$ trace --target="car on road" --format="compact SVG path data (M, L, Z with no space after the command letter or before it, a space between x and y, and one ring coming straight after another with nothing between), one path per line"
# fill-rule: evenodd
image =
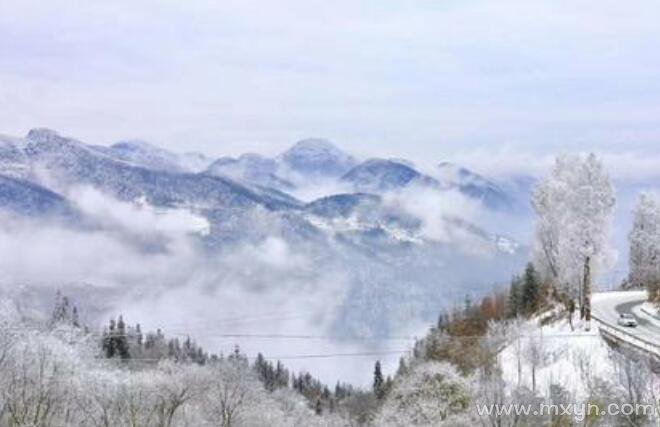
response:
M637 326L637 322L635 318L632 314L628 313L623 313L619 315L618 323L620 326L629 327L635 327Z

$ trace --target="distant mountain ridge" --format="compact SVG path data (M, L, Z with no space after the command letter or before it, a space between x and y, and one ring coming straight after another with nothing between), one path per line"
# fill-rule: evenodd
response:
M412 167L403 163L391 160L383 159L369 159L353 168L340 178L342 181L350 183L354 187L356 191L381 193L401 189L411 185L441 189L441 185L439 181L429 176L421 174Z
M441 162L437 168L440 179L449 187L456 188L463 194L480 201L486 206L492 208L502 210L510 210L514 208L515 201L511 195L507 193L504 188L492 181L463 167L447 162Z
M161 209L187 209L206 219L210 228L207 234L198 237L200 245L212 257L244 245L257 244L272 236L282 239L294 251L300 251L318 264L318 268L334 268L348 273L346 298L359 301L377 293L382 311L371 313L369 320L348 311L341 313L335 324L343 333L384 334L399 321L390 314L412 298L423 313L436 313L438 304L461 297L468 289L478 290L481 276L489 277L486 283L508 279L512 271L517 271L525 259L525 249L503 237L504 232L492 233L461 218L420 216L390 198L393 193L410 191L414 197L417 186L440 192L460 183L447 183L419 172L405 161L371 159L361 162L324 140L304 140L275 158L252 154L218 159L197 173L183 167L180 156L143 142L129 141L106 147L90 145L48 129L32 129L25 138L0 137L0 209L19 215L39 218L41 214L64 217L77 215L69 188L89 186L113 198L130 203L147 203ZM304 185L321 185L330 181L343 190L305 202L288 193ZM438 221L445 230L443 240L427 234L428 221ZM469 183L490 190L489 181L470 178ZM441 283L429 278L443 277ZM459 268L468 262L471 269ZM392 280L402 284L393 287Z

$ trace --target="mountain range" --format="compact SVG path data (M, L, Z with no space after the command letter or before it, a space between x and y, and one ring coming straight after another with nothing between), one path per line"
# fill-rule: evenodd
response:
M361 161L323 139L309 139L298 142L285 152L273 158L251 153L213 160L200 153L177 154L142 141L124 141L108 146L88 144L47 129L32 129L24 138L0 136L0 209L20 217L59 219L71 228L85 215L77 210L70 188L87 186L117 200L129 203L145 203L160 209L186 209L205 218L210 226L209 232L197 238L206 253L229 253L238 245L258 242L275 235L291 247L311 257L319 268L336 268L351 273L346 295L347 307L370 306L369 310L344 310L334 323L345 334L376 335L397 329L412 306L423 320L436 314L439 306L483 290L483 285L504 281L520 268L526 256L526 249L504 235L482 229L465 218L446 212L442 207L456 199L444 197L456 193L487 211L515 214L519 202L501 184L459 166L441 162L431 175L416 170L412 164L403 160L374 158ZM329 183L340 191L311 200L302 200L294 195L301 188ZM438 204L425 208L426 200L415 200L421 189L437 196Z

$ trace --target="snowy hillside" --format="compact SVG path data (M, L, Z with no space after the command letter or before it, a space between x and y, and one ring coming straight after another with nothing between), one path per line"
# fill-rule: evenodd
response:
M461 192L481 201L487 206L497 209L504 210L510 210L514 208L515 200L506 190L499 185L467 169L451 163L445 162L438 165L438 174L440 180L446 185L453 188L458 188Z
M210 164L205 173L216 176L227 176L237 180L284 191L288 191L295 188L294 184L278 176L279 164L275 160L256 154L248 153L242 155L235 159L230 157L224 157L217 160Z
M13 177L22 177L26 176L28 167L27 160L24 150L24 143L23 139L0 135L0 174Z
M205 169L212 161L200 153L190 153L179 154L160 148L145 141L139 140L118 141L109 147L98 145L92 147L107 155L132 164L152 169L181 173L186 172L199 172Z
M440 188L440 183L431 177L423 175L408 165L391 160L379 159L370 159L360 164L353 168L341 177L342 181L350 183L356 191L381 193L404 188L408 186L416 185L424 187Z

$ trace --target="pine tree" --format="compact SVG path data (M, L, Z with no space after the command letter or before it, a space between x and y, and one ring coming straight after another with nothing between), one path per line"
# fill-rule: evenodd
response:
M117 354L121 359L126 359L130 358L126 327L122 317L120 314L117 324L117 333L115 337Z
M107 345L105 346L106 350L106 358L113 358L116 353L116 342L115 338L116 332L116 324L114 319L111 319L109 325L107 337Z
M284 365L278 360L277 362L275 375L277 387L284 388L288 387L288 382L289 374L287 369L285 369Z
M375 363L374 374L373 387L373 391L376 396L376 398L380 400L384 398L385 394L384 379L381 368L381 364L379 360Z
M522 292L522 308L526 314L533 314L539 307L539 297L540 287L535 268L532 263L528 263L526 267L523 279Z
M472 309L472 300L470 296L471 295L466 294L465 296L464 305L464 313L463 313L466 318L469 316Z
M80 324L78 308L74 304L72 312L72 325L77 328L81 326Z
M138 323L136 326L135 330L137 337L137 343L139 347L142 347L143 345L143 335L142 333L140 324Z
M399 365L397 371L397 376L401 376L406 374L408 372L408 368L406 365L406 363L404 357L401 357L399 360Z
M113 357L113 355L112 342L109 330L105 327L102 336L102 347L103 353L107 359Z
M512 279L509 294L509 317L516 317L521 314L522 310L522 290L521 279L517 276Z
M339 381L338 381L335 386L335 390L334 393L335 397L339 400L344 398L345 396L345 390L342 386Z
M449 322L449 316L450 315L445 312L441 312L438 317L437 325L437 329L440 331L444 331L444 330Z

